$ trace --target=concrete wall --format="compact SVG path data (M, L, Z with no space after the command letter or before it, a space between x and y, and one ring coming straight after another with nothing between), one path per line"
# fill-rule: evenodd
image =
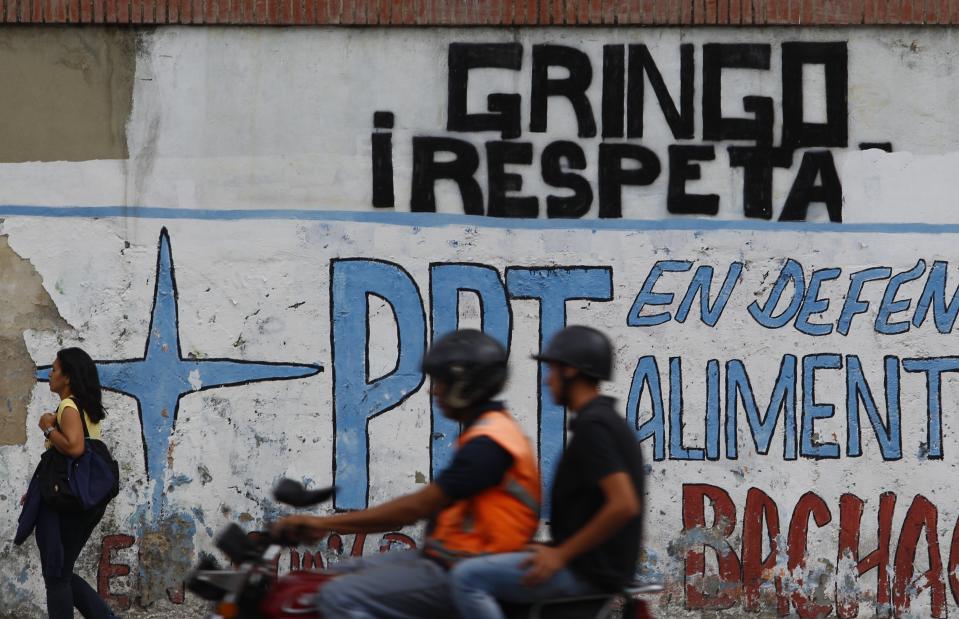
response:
M447 460L456 429L432 411L418 360L433 336L460 325L481 326L510 346L513 371L506 398L536 444L547 480L563 447L565 413L550 402L530 354L566 322L601 325L617 342L616 378L610 385L648 458L647 549L641 570L667 579L662 616L739 615L746 609L802 614L943 616L959 594L958 507L949 486L958 460L952 442L959 364L949 345L958 311L954 266L957 127L951 116L957 64L953 32L924 30L323 30L163 28L120 36L94 30L48 32L64 52L47 52L32 75L49 75L50 89L38 90L31 118L85 113L43 148L26 131L0 163L0 314L3 402L0 455L0 540L13 538L20 494L43 446L35 419L56 404L41 379L58 348L80 344L96 358L109 395L105 429L123 467L125 485L82 557L82 569L119 608L196 603L179 586L190 564L229 520L253 529L283 513L268 491L282 475L340 487L336 509L361 508L422 486ZM36 550L0 542L0 615L35 616L42 602ZM419 542L419 527L391 535L338 539L283 554L278 570ZM0 68L34 45L33 34L7 30L11 44L0 51ZM66 132L76 124L95 128L96 141ZM67 61L72 48L85 49L85 62ZM126 138L113 140L119 118Z

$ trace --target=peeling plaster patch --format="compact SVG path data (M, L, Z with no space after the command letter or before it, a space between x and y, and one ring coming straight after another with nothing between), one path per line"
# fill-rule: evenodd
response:
M160 521L155 530L145 531L140 542L139 572L141 597L140 604L146 608L167 596L167 590L179 586L191 569L194 553L195 523L185 514L178 514Z
M858 600L862 592L859 583L858 565L856 560L851 553L847 551L840 557L837 568L836 581L836 585L837 603L850 602Z
M197 369L190 371L188 379L191 386L194 391L199 391L202 387L202 381L200 377L200 371Z
M64 330L72 328L61 316L51 298L43 286L42 278L30 262L17 255L9 245L7 236L0 236L0 317L0 391L4 396L4 402L0 409L0 445L24 444L26 440L26 421L27 409L35 382L34 374L35 366L23 338L24 330Z
M659 558L656 552L649 548L644 548L640 553L635 578L638 582L660 583L665 581L666 576L660 563Z
M0 82L17 86L5 89L0 93L0 106L4 111L4 139L0 145L0 162L59 161L85 161L101 159L125 159L128 153L125 127L132 109L135 63L134 42L136 34L133 30L100 27L80 28L40 27L24 29L14 25L2 28L3 45L0 49Z
M193 479L186 475L181 474L173 477L170 482L170 489L174 488L192 483Z
M46 615L46 609L35 605L32 601L33 597L29 589L23 586L23 582L15 582L8 580L4 576L0 576L0 599L4 604L4 617L16 618L41 617Z

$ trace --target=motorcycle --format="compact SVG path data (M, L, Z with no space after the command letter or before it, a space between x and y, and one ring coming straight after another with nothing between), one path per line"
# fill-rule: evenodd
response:
M229 558L234 567L222 569L212 556L203 556L186 583L189 590L212 603L213 609L209 619L280 619L296 617L303 619L322 619L314 601L318 590L330 579L337 577L337 573L309 570L296 570L276 579L274 569L275 562L283 548L296 545L294 540L279 538L268 531L247 535L237 524L230 524L220 533L215 542L216 547ZM615 616L625 619L652 619L649 604L639 597L662 592L662 585L636 583L618 592L594 595L548 599L534 604L524 605L501 603L508 619L610 619ZM295 480L283 479L274 489L273 496L277 501L296 508L315 506L330 499L336 488L308 490Z

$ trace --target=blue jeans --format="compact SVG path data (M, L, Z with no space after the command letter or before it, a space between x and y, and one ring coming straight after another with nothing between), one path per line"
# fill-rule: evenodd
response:
M323 617L329 619L455 619L456 615L449 588L449 572L442 566L424 557L418 551L394 551L367 557L360 557L344 561L333 567L330 571L346 573L325 583L317 594L316 603Z
M581 579L569 568L562 569L545 582L531 588L521 583L527 569L519 566L532 555L528 551L485 556L461 561L450 571L451 592L461 619L505 619L504 613L496 600L524 604L539 602L549 598L595 594L601 592L595 586Z

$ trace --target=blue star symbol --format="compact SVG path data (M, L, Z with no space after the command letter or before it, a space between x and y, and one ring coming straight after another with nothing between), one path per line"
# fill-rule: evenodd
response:
M169 442L177 417L179 402L184 396L204 390L266 381L287 380L309 377L324 371L322 366L310 364L288 364L268 362L254 362L236 359L183 358L180 345L178 323L178 296L168 231L164 227L160 234L154 299L148 336L143 357L138 359L96 361L102 388L133 397L137 402L147 475L154 485L152 503L154 518L159 518L165 497L163 492ZM48 381L50 366L38 369L37 379Z

